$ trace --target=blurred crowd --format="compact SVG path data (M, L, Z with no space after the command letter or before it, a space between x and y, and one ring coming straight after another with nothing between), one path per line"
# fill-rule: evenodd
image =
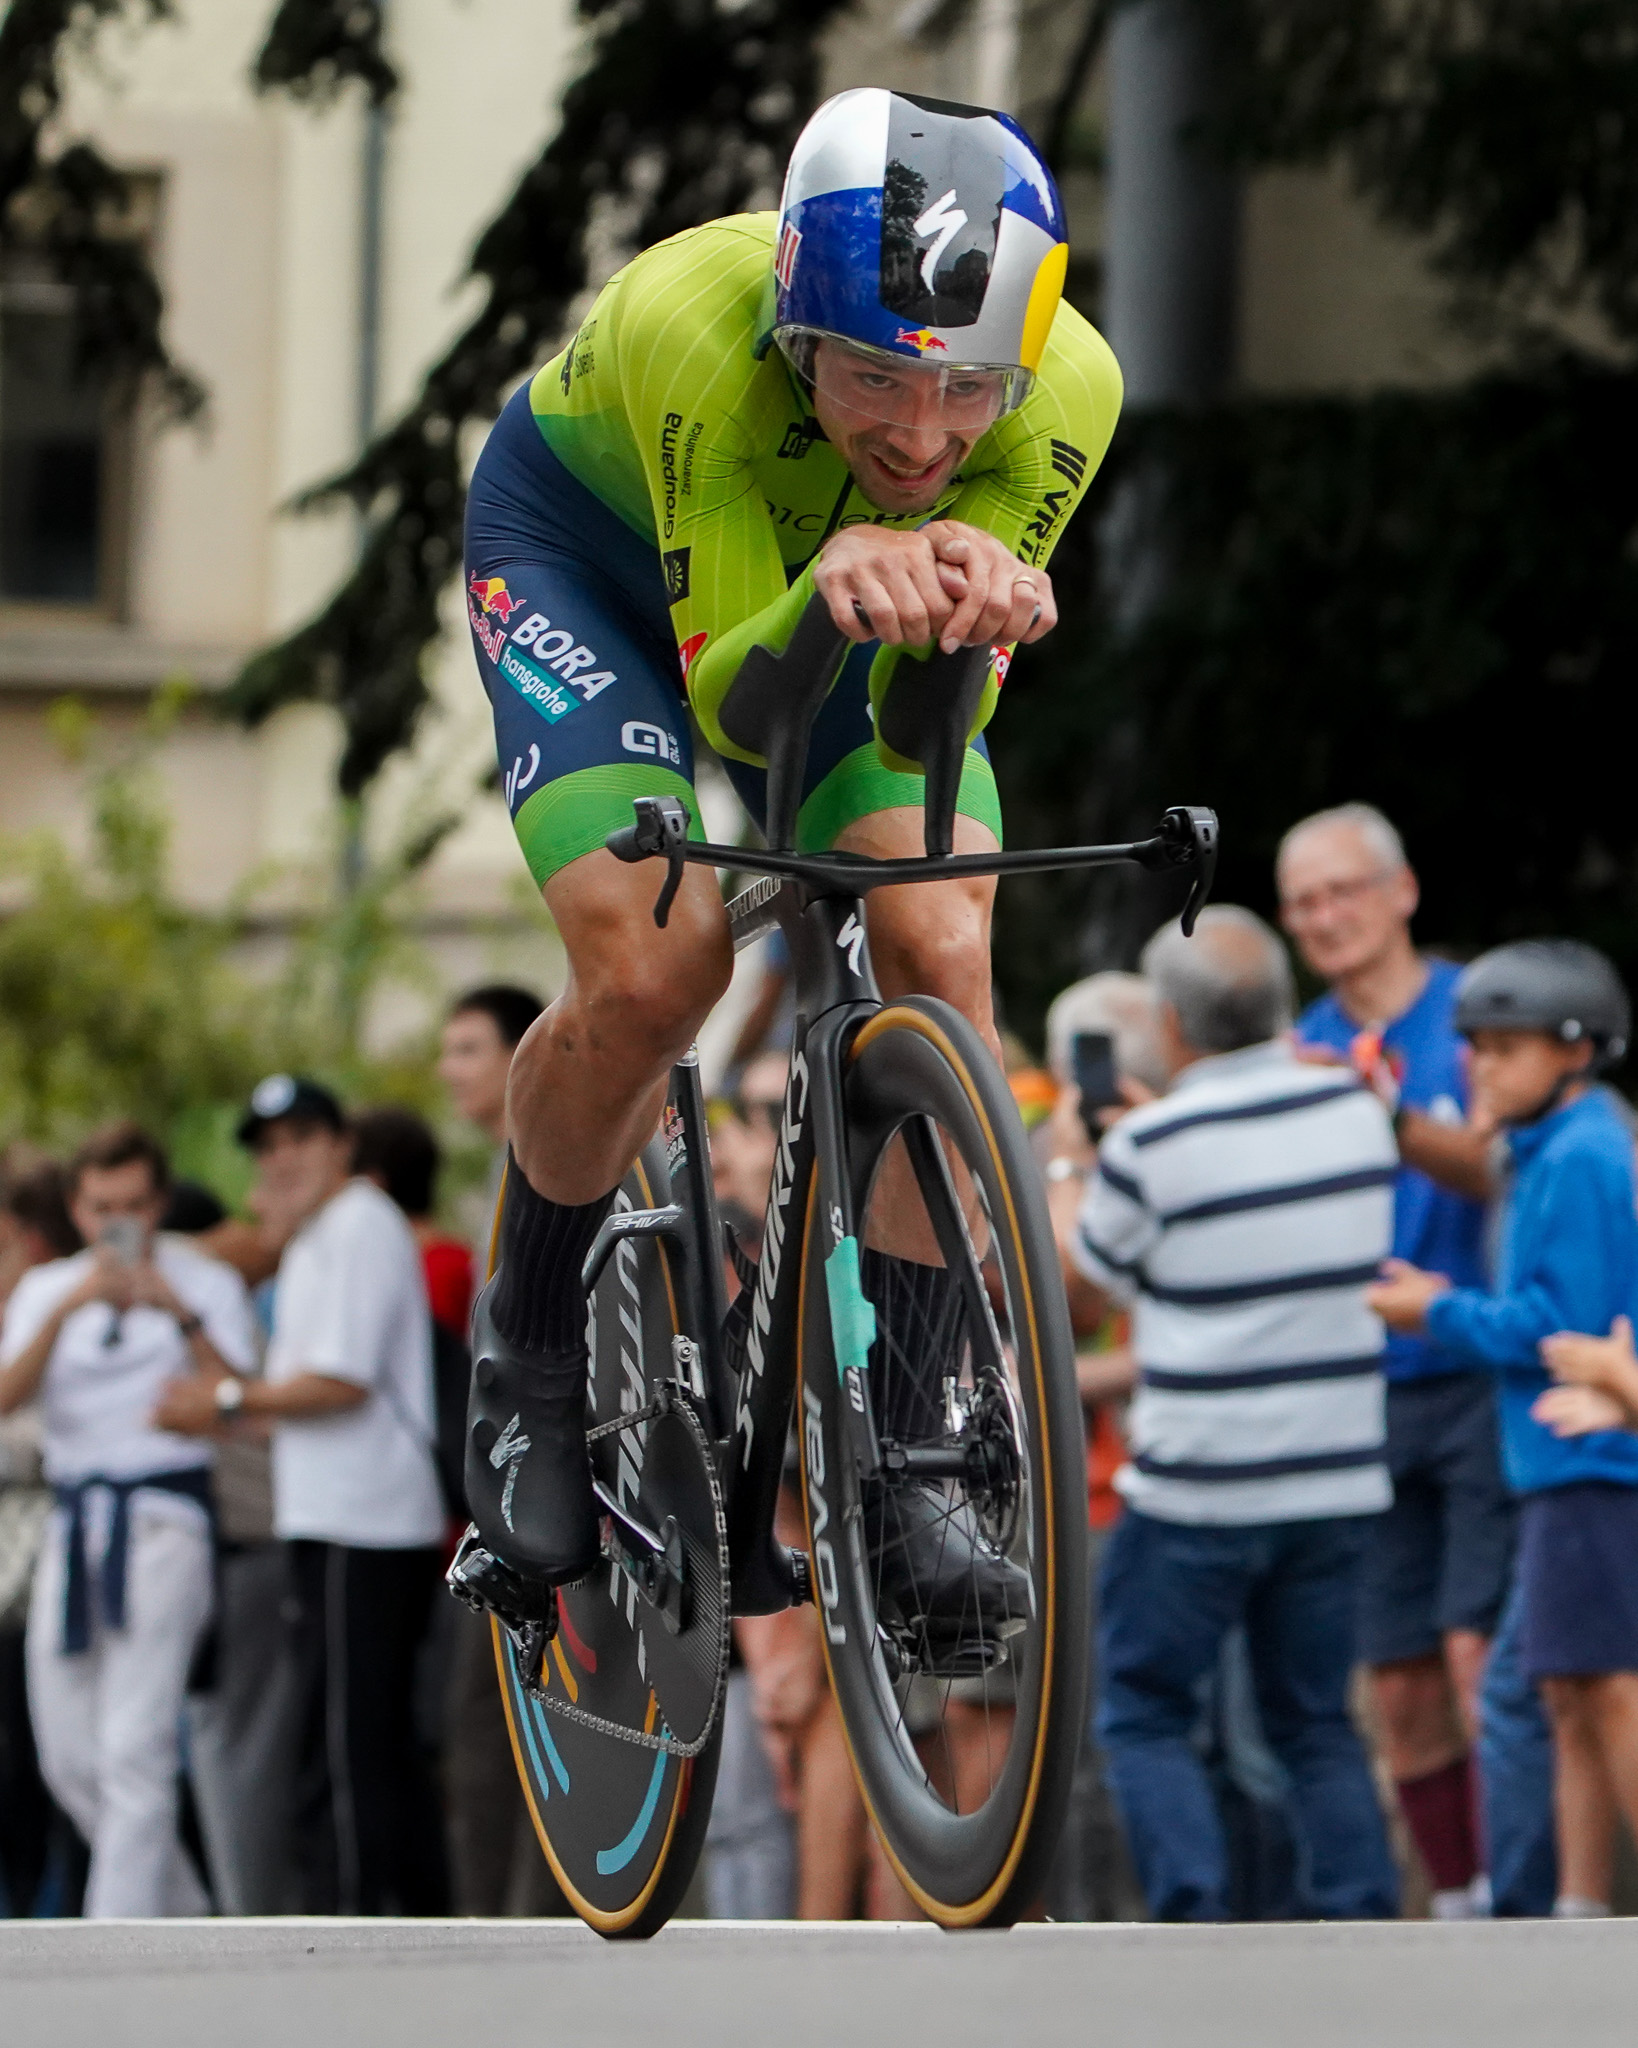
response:
M1612 1909L1619 1823L1638 1824L1638 1239L1632 1114L1604 1078L1625 1051L1625 993L1598 954L1554 941L1499 949L1462 969L1415 944L1416 878L1390 820L1353 804L1293 826L1273 876L1283 934L1232 905L1154 934L1135 973L1097 973L1063 991L1047 1016L1045 1067L1007 1045L1058 1239L1077 1337L1095 1590L1093 1699L1045 1910L1056 1919L1594 1915ZM0 1909L16 1914L547 1913L563 1909L517 1784L486 1625L438 1590L459 1527L467 1320L503 1162L506 1070L541 1003L500 984L463 995L444 1022L439 1070L452 1110L493 1149L470 1240L441 1223L438 1138L410 1109L346 1106L316 1080L276 1074L254 1090L237 1129L255 1171L243 1215L183 1179L139 1122L98 1130L67 1160L8 1154L0 1219ZM825 1675L811 1609L737 1621L722 1759L697 1910L719 1917L908 1917L913 1909L869 1831ZM757 1253L782 1116L791 1027L787 965L774 954L711 1109L714 1173L735 1269ZM965 1760L957 1727L951 1753L964 1807L984 1793L982 1749ZM1293 958L1318 994L1300 1012Z

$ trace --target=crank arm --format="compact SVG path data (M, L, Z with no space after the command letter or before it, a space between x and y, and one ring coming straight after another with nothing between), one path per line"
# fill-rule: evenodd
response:
M679 1526L674 1517L667 1517L661 1531L653 1531L623 1508L608 1488L594 1477L593 1488L601 1509L610 1517L612 1528L604 1553L631 1578L641 1596L654 1608L671 1634L679 1634L687 1622L689 1605L686 1555Z

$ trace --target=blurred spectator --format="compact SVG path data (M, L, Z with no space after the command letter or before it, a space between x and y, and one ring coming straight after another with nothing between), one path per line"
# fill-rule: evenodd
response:
M789 950L783 932L775 928L764 941L762 970L755 995L738 1029L727 1060L726 1075L730 1079L764 1050L788 1052L792 1034L791 977Z
M264 1420L225 1424L217 1442L214 1473L216 1516L216 1604L211 1628L195 1664L187 1702L189 1778L216 1911L229 1916L262 1916L299 1911L300 1897L291 1849L297 1706L294 1667L283 1614L289 1573L283 1548L274 1535L270 1427ZM232 1242L226 1209L211 1191L196 1182L173 1181L163 1227L204 1243Z
M441 1230L434 1217L441 1154L431 1127L412 1110L383 1106L361 1113L352 1120L355 1171L379 1185L406 1215L416 1235L431 1314L438 1473L454 1538L467 1522L463 1474L470 1368L468 1333L474 1282L472 1251L466 1243ZM439 1634L444 1634L449 1623L439 1607Z
M199 1182L185 1178L173 1178L168 1192L165 1212L160 1226L163 1231L198 1239L204 1234L221 1226L228 1218L228 1210L211 1189Z
M1479 1685L1511 1571L1515 1511L1501 1475L1492 1379L1426 1338L1395 1332L1387 1347L1387 1452L1394 1502L1366 1535L1359 1652L1371 1668L1376 1728L1403 1813L1433 1887L1434 1917L1470 1915L1480 1863L1470 1751L1477 1734ZM1302 820L1282 840L1276 869L1283 921L1308 967L1331 985L1297 1022L1299 1039L1357 1064L1395 1112L1403 1164L1395 1185L1394 1254L1472 1287L1484 1281L1482 1194L1489 1188L1488 1139L1467 1128L1466 1054L1453 1017L1457 968L1416 950L1409 930L1419 891L1396 830L1371 806L1352 804ZM1438 1186L1423 1164L1455 1186Z
M720 1100L720 1113L712 1122L711 1156L714 1185L720 1212L751 1257L759 1256L767 1196L777 1149L789 1060L784 1052L769 1052L754 1056L742 1071L736 1091Z
M1047 1062L1061 1090L1075 1084L1074 1041L1077 1035L1089 1032L1108 1034L1112 1041L1111 1052L1116 1079L1126 1100L1133 1106L1164 1091L1167 1084L1155 1031L1155 1006L1153 992L1142 975L1108 970L1085 977L1063 989L1048 1008L1045 1023Z
M453 1648L445 1710L444 1787L449 1831L454 1911L482 1918L563 1910L563 1903L538 1842L517 1774L496 1673L490 1624L461 1603L453 1603ZM443 1029L438 1070L457 1112L479 1128L494 1148L472 1248L475 1279L482 1280L488 1269L489 1243L507 1155L505 1139L506 1089L513 1051L544 1008L533 991L504 983L473 988L455 1001Z
M391 1106L363 1111L353 1119L354 1170L379 1185L409 1218L420 1248L431 1313L435 1320L464 1343L467 1337L473 1291L474 1265L470 1246L439 1228L435 1215L437 1179L442 1162L437 1140L427 1122L413 1111Z
M1165 1090L1167 1076L1159 1061L1153 991L1141 975L1106 970L1084 978L1063 989L1046 1011L1045 1030L1048 1067L1057 1088L1057 1102L1034 1144L1043 1161L1055 1222L1072 1227L1096 1152L1085 1120L1075 1070L1075 1039L1085 1032L1108 1037L1110 1073L1123 1101L1133 1106ZM1142 1906L1107 1781L1106 1763L1088 1712L1069 1813L1046 1893L1047 1911L1060 1921L1139 1918ZM1088 1325L1077 1329L1076 1376L1086 1424L1090 1559L1094 1584L1121 1504L1113 1482L1126 1457L1121 1415L1137 1381L1127 1312L1101 1306ZM1089 1700L1098 1693L1094 1605L1094 1640L1088 1684Z
M43 1390L44 1469L57 1501L37 1570L27 1629L28 1691L43 1775L92 1848L85 1907L87 1917L147 1917L201 1912L207 1900L176 1838L181 1717L188 1669L212 1602L210 1450L172 1434L153 1417L156 1398L175 1374L191 1371L195 1388L250 1366L254 1352L248 1301L237 1275L175 1240L154 1235L167 1197L168 1163L160 1146L132 1123L111 1126L85 1143L67 1178L73 1223L92 1248L25 1273L8 1302L0 1345L0 1412L10 1412Z
M288 1547L299 1709L296 1844L306 1910L313 1912L439 1914L448 1908L442 1832L433 1786L415 1736L412 1700L416 1661L439 1576L444 1519L434 1461L430 1324L416 1241L402 1213L373 1183L351 1173L352 1140L335 1097L312 1081L276 1074L257 1086L239 1129L276 1201L301 1220L280 1264L265 1379L219 1375L214 1385L178 1382L168 1388L161 1413L171 1426L209 1434L226 1415L272 1420L275 1528Z
M1083 1315L1110 1300L1134 1300L1133 1345L1142 1380L1130 1417L1131 1458L1118 1479L1128 1506L1106 1549L1101 1586L1099 1730L1140 1877L1156 1918L1210 1920L1228 1915L1226 1852L1219 1813L1192 1737L1200 1692L1230 1628L1245 1626L1257 1701L1268 1741L1288 1774L1305 1855L1306 1909L1322 1917L1384 1917L1396 1911L1396 1882L1370 1771L1347 1709L1363 1520L1386 1505L1379 1328L1362 1296L1388 1244L1394 1147L1385 1113L1359 1081L1301 1065L1281 1036L1291 1022L1291 973L1277 937L1248 912L1223 905L1204 912L1192 941L1168 925L1146 947L1142 966L1155 991L1168 1096L1131 1112L1107 1134L1066 1252Z
M513 1053L544 1007L534 992L511 984L490 984L470 990L453 1004L442 1032L438 1072L459 1115L476 1125L495 1148L485 1195L481 1241L473 1246L479 1279L487 1274L489 1234L498 1202L506 1155L506 1091Z
M72 1257L84 1244L69 1212L67 1179L59 1164L49 1159L8 1157L0 1177L0 1310L5 1305L23 1273L51 1259Z
M1638 1303L1638 1224L1632 1139L1625 1120L1592 1078L1621 1057L1631 1028L1627 999L1607 960L1571 941L1535 941L1499 947L1464 970L1457 1011L1472 1044L1474 1095L1504 1131L1512 1165L1496 1288L1453 1287L1448 1277L1395 1260L1369 1298L1394 1330L1430 1336L1460 1358L1498 1374L1504 1454L1509 1481L1521 1500L1520 1548L1512 1599L1522 1671L1544 1694L1554 1735L1560 1890L1554 1912L1577 1917L1608 1910L1612 1878L1612 1804L1638 1825L1638 1443L1617 1414L1579 1413L1578 1388L1549 1389L1537 1347L1560 1331L1603 1332Z
M51 1494L41 1478L40 1418L37 1401L0 1420L0 1911L26 1918L35 1909L77 1914L83 1898L84 1846L49 1794L40 1773L27 1705L24 1647L29 1592L51 1505ZM83 1245L67 1209L65 1178L56 1162L14 1150L0 1164L0 1313L24 1272L53 1259L71 1257ZM43 1889L52 1862L59 1896L48 1900Z
M706 1843L706 1884L709 1912L713 1919L789 1918L797 1909L796 1811L803 1781L797 1753L826 1688L810 1610L736 1620L717 1785ZM719 1211L746 1258L759 1256L789 1064L784 1052L753 1053L734 1094L712 1104L711 1162ZM779 1540L801 1543L800 1511L787 1488L780 1501ZM750 1302L733 1270L728 1282L741 1311L729 1323L731 1343ZM850 1876L856 1889L860 1844L854 1842ZM844 1917L849 1907L841 1905L822 1917Z
M914 1909L873 1846L835 1703L825 1675L815 1610L811 1606L736 1620L734 1663L725 1710L723 1753L707 1846L708 1896L713 1917L853 1918L862 1909L871 1918L902 1918ZM737 1090L713 1107L712 1161L718 1201L747 1256L760 1252L789 1066L786 1052L756 1053L742 1070ZM787 1485L780 1497L776 1534L790 1545L806 1542L796 1491ZM730 1316L730 1343L738 1319Z

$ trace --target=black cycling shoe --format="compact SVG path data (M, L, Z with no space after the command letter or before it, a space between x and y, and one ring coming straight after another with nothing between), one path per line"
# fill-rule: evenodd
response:
M468 1504L482 1547L520 1576L562 1586L585 1576L597 1563L601 1554L599 1518L586 1442L585 1350L563 1357L526 1351L507 1341L494 1326L490 1309L498 1280L492 1278L474 1306L472 1330L473 1367L464 1472Z
M864 1529L884 1620L894 1617L935 1661L996 1646L1022 1629L1028 1618L1029 1584L1026 1572L980 1539L967 1504L953 1504L933 1486L879 1482L866 1491ZM980 1655L980 1666L1000 1659Z

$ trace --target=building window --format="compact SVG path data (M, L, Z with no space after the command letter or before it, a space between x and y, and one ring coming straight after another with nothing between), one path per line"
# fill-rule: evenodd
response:
M128 412L114 405L104 379L76 365L73 293L21 260L0 276L0 606L47 607L116 620L122 613L130 437Z

